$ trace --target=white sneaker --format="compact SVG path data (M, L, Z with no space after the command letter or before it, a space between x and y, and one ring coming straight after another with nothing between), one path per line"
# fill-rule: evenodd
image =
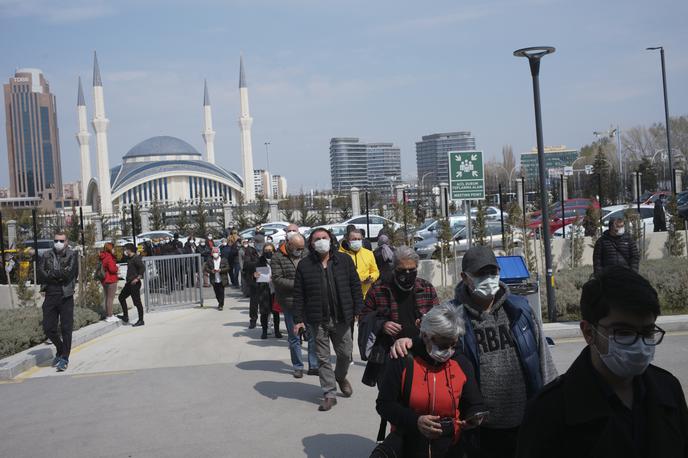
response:
M110 317L106 317L105 321L109 323L118 322L119 320L114 316L108 316Z

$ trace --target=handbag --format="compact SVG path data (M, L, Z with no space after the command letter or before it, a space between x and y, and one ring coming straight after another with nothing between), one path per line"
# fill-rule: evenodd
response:
M278 301L277 300L276 295L273 296L272 305L272 311L274 312L281 313L282 311L282 309Z

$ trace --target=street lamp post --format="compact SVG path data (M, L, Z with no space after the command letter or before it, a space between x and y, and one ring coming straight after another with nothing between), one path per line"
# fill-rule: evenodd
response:
M517 50L512 54L517 57L525 57L528 59L531 72L533 88L535 117L539 172L539 179L541 190L540 195L542 215L542 226L544 242L546 277L546 282L548 309L548 317L551 322L555 322L557 318L555 292L553 286L553 276L552 259L550 241L549 212L547 201L544 149L539 80L539 74L541 58L556 51L554 47L531 47Z
M269 155L269 145L271 145L271 141L267 141L263 144L265 145L266 153L266 171L270 172Z
M657 47L649 47L645 50L660 50L662 75L663 89L665 115L665 119L667 142L667 147L669 163L669 167L671 178L671 192L675 197L676 191L675 175L674 173L672 152L670 130L667 88L665 64L665 54L664 49L661 45Z

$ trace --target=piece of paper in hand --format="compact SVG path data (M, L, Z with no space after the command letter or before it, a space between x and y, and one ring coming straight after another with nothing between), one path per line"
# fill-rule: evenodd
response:
M264 267L258 267L256 268L256 272L260 274L260 277L255 281L258 283L269 283L271 280L271 269L268 265Z

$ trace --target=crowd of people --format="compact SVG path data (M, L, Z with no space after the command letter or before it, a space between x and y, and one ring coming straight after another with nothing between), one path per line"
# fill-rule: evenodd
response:
M623 220L614 220L595 246L595 273L582 289L580 328L587 345L565 374L558 375L541 322L524 296L514 295L500 277L500 266L491 248L472 246L461 259L461 276L451 300L441 304L433 284L419 276L419 257L409 246L394 247L388 234L380 234L374 252L361 232L352 225L341 242L326 228L316 228L306 240L295 225L287 226L285 242L275 245L258 228L251 240L241 240L235 231L216 245L211 236L196 243L194 236L184 246L171 240L174 249L203 255L204 283L213 287L222 311L226 287L233 286L249 298L249 329L255 329L260 319L261 339L267 339L271 320L274 338L281 338L280 314L284 315L294 378L317 374L323 394L318 410L326 413L337 405L338 392L345 398L353 396L354 386L348 378L354 347L354 322L358 322L358 350L366 365L361 384L378 388L375 410L380 417L377 446L370 457L517 457L521 458L602 456L607 457L688 457L688 412L681 384L672 374L651 364L665 333L656 323L660 310L657 292L638 272L637 250L624 232ZM67 368L70 346L76 259L63 233L56 234L53 248L42 257L39 270L45 289L44 330L57 349L55 364L60 372ZM134 245L126 246L129 268L125 287L119 298L127 321L125 300L130 294L139 310L139 323L144 324L139 292L144 273ZM110 245L101 255L106 313L112 314L114 271ZM307 342L306 361L303 354L303 341Z

